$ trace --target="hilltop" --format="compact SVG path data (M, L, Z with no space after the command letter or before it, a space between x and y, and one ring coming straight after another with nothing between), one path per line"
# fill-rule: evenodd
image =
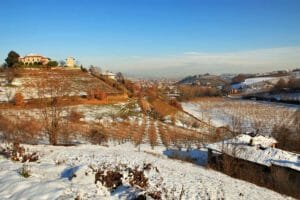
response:
M224 79L223 79L219 76L215 75L205 74L201 75L202 74L198 75L190 76L184 78L178 82L178 84L182 84L197 85L205 86L218 87L224 87L224 86L229 83Z

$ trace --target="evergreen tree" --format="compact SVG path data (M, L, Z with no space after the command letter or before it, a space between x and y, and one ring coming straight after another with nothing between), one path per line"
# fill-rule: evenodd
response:
M14 51L10 51L8 54L8 57L4 60L6 61L7 67L16 67L19 62L19 56L20 58L19 54Z

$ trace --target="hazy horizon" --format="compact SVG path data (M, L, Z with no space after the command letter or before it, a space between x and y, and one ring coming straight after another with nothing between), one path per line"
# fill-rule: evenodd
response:
M29 53L38 53L59 61L69 56L73 56L84 66L96 65L106 70L144 77L182 77L188 75L204 73L220 74L225 73L254 73L284 69L291 69L300 67L300 29L299 25L300 15L300 2L295 0L251 1L239 1L235 0L219 1L199 1L189 0L161 1L155 0L151 1L122 1L118 0L106 1L86 1L84 5L80 0L71 1L45 0L42 5L33 0L26 1L24 5L21 1L13 0L0 3L2 10L0 14L0 63L4 62L8 52L14 50L23 56Z

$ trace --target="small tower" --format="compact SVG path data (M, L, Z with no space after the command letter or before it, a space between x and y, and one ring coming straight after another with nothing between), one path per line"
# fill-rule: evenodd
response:
M66 60L66 66L71 68L75 67L75 59L72 57L68 57Z

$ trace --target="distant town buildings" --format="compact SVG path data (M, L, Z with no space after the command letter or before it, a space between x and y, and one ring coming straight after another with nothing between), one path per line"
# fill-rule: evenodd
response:
M25 64L26 65L39 63L44 65L48 63L50 60L50 59L44 56L37 54L29 54L23 57L19 57L19 61Z

